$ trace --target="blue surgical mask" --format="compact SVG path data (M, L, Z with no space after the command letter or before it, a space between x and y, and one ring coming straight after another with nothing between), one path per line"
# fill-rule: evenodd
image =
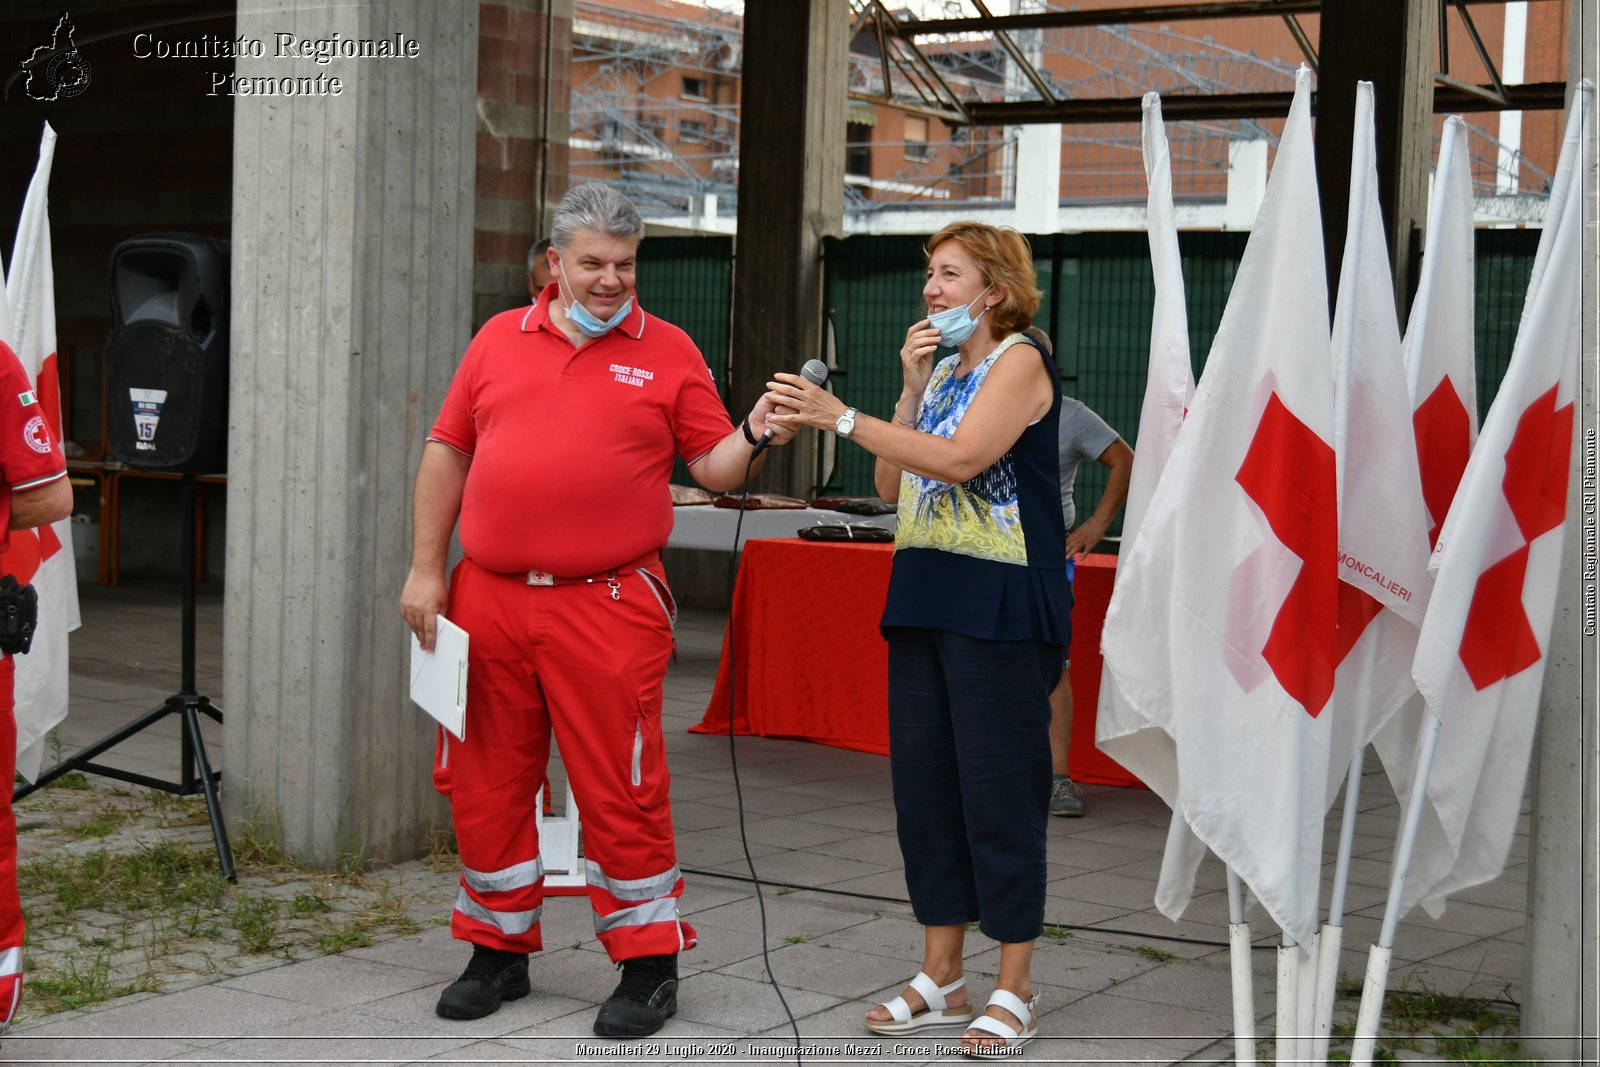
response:
M633 309L633 299L631 295L612 317L604 321L598 319L580 303L574 300L569 303L563 300L563 309L569 321L588 337L595 340L608 333L619 325L626 319Z
M978 321L988 311L986 306L975 319L970 313L971 304L981 300L991 286L986 286L975 300L966 305L950 308L930 316L928 321L931 326L939 331L941 344L952 347L960 347L975 331Z

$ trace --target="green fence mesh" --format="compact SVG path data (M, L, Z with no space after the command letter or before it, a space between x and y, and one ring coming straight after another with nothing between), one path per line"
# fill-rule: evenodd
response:
M1145 379L1154 294L1147 239L1143 232L1030 235L1043 302L1034 322L1053 339L1064 390L1090 406L1130 442L1136 443ZM835 392L865 413L887 416L900 392L898 353L907 328L926 313L921 300L924 236L883 235L824 240L824 314L836 367L831 376ZM732 278L732 238L652 238L640 255L646 307L683 327L701 348L725 392ZM1509 360L1540 230L1477 230L1476 241L1476 351L1480 416L1487 411ZM1198 232L1179 234L1193 362L1198 377L1225 306L1249 234ZM856 446L842 445L823 486L827 493L872 495L872 456ZM1080 466L1074 494L1079 515L1091 512L1105 485L1106 469L1092 462Z
M705 357L726 401L733 265L733 240L731 236L701 237L649 237L639 248L639 289L643 306L651 313L684 329Z

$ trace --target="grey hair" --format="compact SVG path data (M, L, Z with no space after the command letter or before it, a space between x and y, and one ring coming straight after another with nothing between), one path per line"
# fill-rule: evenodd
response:
M527 258L527 270L532 271L540 260L544 258L544 253L551 245L551 238L542 238L530 246Z
M558 250L567 250L579 229L620 239L643 238L644 223L636 207L614 187L592 182L575 186L566 193L554 211L552 224L551 241Z

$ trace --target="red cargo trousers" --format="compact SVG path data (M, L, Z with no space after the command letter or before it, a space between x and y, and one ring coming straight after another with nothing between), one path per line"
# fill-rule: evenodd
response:
M574 579L494 573L463 559L452 576L447 615L469 634L468 700L464 741L439 731L434 784L450 801L463 872L451 924L455 938L507 951L538 952L544 876L535 821L535 796L545 778L552 729L581 815L587 888L598 939L614 961L676 952L693 945L694 930L679 920L676 904L684 889L676 858L661 719L663 679L673 650L674 606L655 554L606 574Z

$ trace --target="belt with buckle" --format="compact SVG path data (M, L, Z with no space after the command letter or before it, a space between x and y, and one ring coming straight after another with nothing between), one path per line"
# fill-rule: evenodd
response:
M532 569L527 572L526 584L530 586L559 586L592 584L604 582L608 584L621 577L629 575L642 568L652 566L659 567L660 559L660 552L654 552L617 567L581 576L563 576L540 570Z

